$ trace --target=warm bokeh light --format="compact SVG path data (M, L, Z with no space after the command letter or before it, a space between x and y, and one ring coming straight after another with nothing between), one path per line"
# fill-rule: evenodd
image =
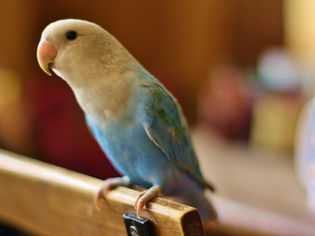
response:
M315 0L249 0L155 1L135 0L83 1L65 0L46 1L32 0L11 0L0 2L0 148L20 153L79 172L100 178L114 177L118 175L96 143L86 126L83 114L68 86L57 76L49 77L41 71L36 59L36 49L43 28L52 21L65 18L78 18L96 22L113 34L133 55L175 95L182 107L192 130L192 135L203 171L207 177L217 183L222 195L248 207L255 207L286 217L291 216L301 222L314 222L306 199L314 198L315 180L307 175L314 166L315 161L310 162L315 139L307 142L312 125L312 104L306 109L298 127L304 127L297 132L298 118L304 105L313 96L315 85ZM296 164L298 175L304 175L299 184L296 176ZM300 141L298 151L294 152L296 140Z

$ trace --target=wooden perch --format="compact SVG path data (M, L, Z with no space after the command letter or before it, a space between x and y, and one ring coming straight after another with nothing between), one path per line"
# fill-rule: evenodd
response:
M96 209L93 204L93 197L101 184L100 180L81 174L5 151L0 151L0 220L16 226L36 235L127 235L122 217L123 213L134 212L134 204L138 192L124 187L119 187L109 192L100 206L100 210ZM202 228L198 212L194 208L176 203L162 198L158 198L150 203L147 210L142 211L142 216L151 220L155 224L156 235L170 236L183 235L203 236Z

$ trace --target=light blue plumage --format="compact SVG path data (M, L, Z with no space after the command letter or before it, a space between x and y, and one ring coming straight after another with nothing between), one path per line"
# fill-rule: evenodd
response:
M51 24L44 30L42 38L54 44L58 51L51 64L52 70L59 75L69 84L85 114L87 123L94 136L115 167L125 178L121 183L139 185L150 189L139 196L138 200L143 201L138 207L142 208L146 202L156 195L160 191L167 196L173 196L185 203L196 207L204 218L215 219L217 215L209 200L204 197L204 190L211 187L203 178L190 139L186 123L176 99L165 89L162 84L143 68L114 37L95 24L78 20L63 20ZM77 33L77 39L68 40L66 34L71 31ZM109 183L113 185L114 181L105 181L107 188ZM38 55L44 50L39 47ZM39 57L39 62L44 69L43 63Z

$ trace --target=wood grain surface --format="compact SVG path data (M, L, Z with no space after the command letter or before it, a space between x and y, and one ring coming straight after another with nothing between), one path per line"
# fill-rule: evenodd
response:
M100 209L96 209L93 204L93 197L101 184L100 180L58 167L5 151L0 151L0 220L16 226L36 235L127 235L122 217L123 213L131 212L135 212L133 206L137 196L138 191L122 187L119 187L109 192L104 200L100 205ZM141 212L141 216L148 218L154 223L156 234L166 236L187 235L202 236L203 234L201 223L198 212L194 208L187 206L162 198L158 198L148 204L148 208Z

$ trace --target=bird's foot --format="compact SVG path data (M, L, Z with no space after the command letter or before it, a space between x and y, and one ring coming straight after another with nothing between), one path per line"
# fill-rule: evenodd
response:
M116 187L121 186L126 186L126 187L130 186L130 181L128 177L126 176L122 176L124 177L107 178L109 179L104 180L101 186L98 191L94 197L94 204L96 208L98 208L100 200L107 194L107 192Z
M161 191L159 186L155 185L150 188L140 193L137 197L135 204L136 214L139 219L139 214L140 210L142 210L150 200L159 195Z

